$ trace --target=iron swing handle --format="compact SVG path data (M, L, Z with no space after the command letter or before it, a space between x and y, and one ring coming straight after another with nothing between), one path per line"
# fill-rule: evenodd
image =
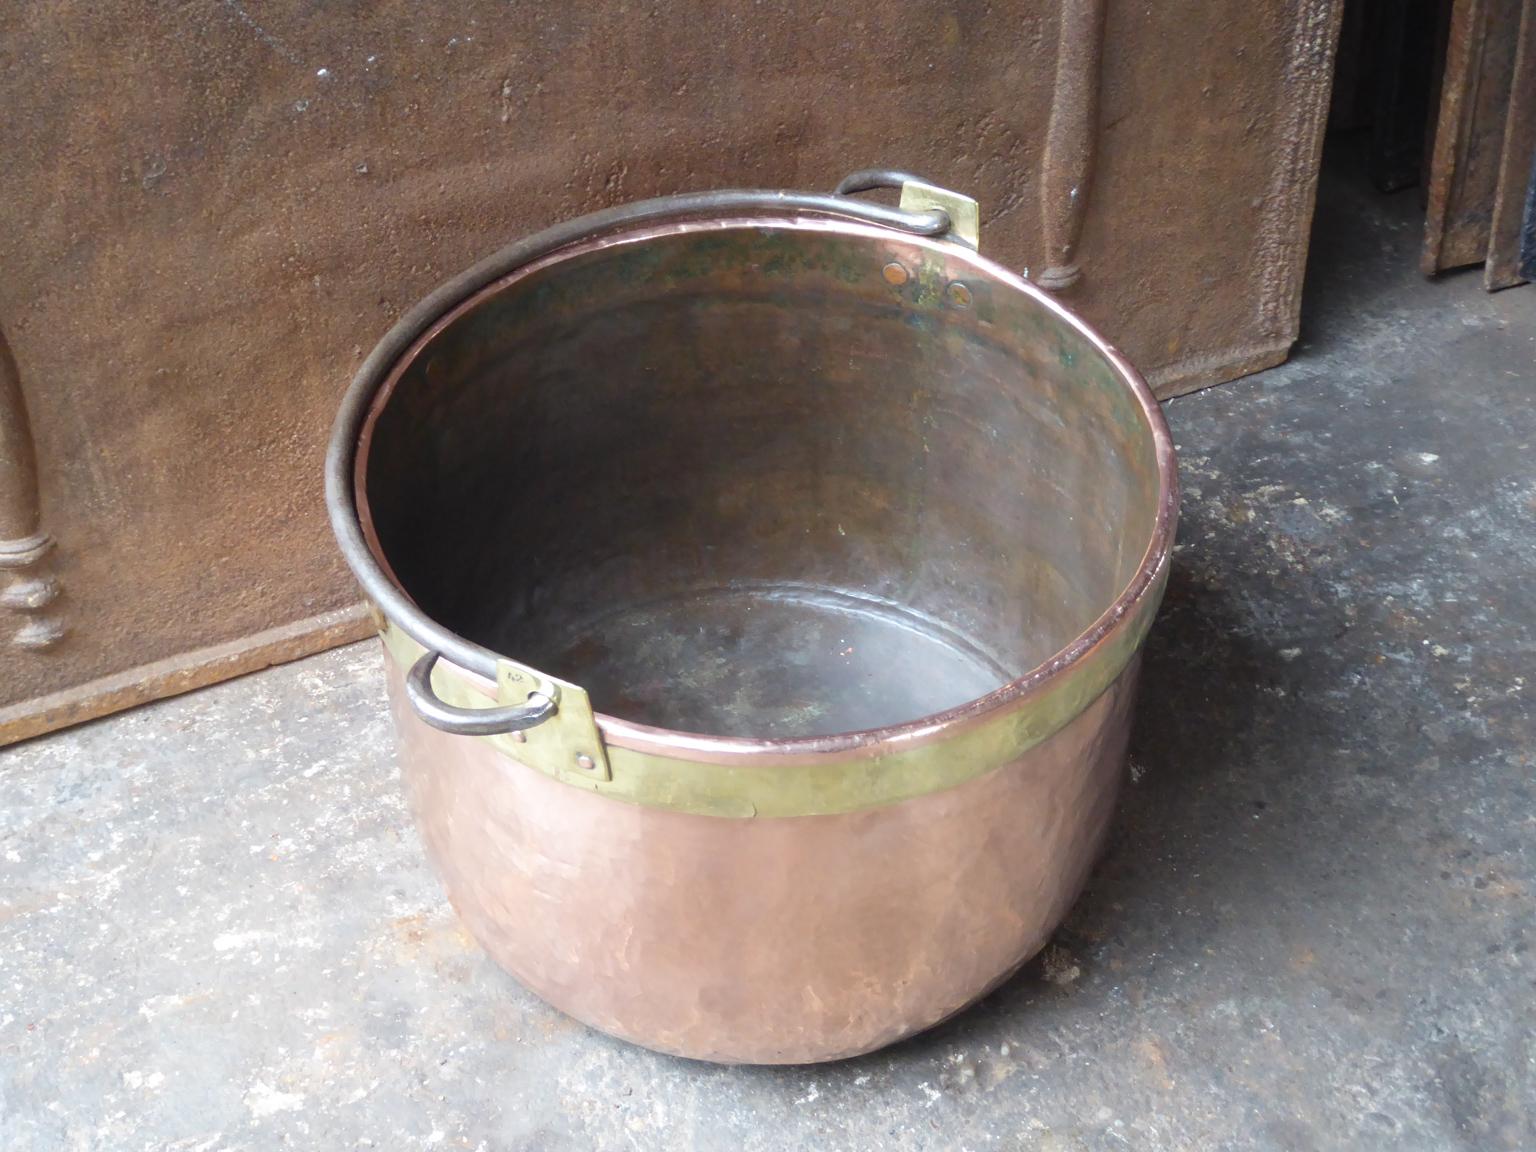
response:
M835 187L834 196L845 197L861 192L887 188L901 190L900 204L896 210L870 205L861 207L878 209L881 215L875 222L935 238L942 238L975 250L979 248L979 209L974 199L935 184L904 170L885 168L869 168L850 173Z
M431 674L442 654L428 649L412 666L405 680L406 694L418 717L434 728L456 735L482 736L524 731L541 724L558 711L558 693L550 686L542 684L531 692L524 703L486 708L462 708L447 703L438 696L431 683Z

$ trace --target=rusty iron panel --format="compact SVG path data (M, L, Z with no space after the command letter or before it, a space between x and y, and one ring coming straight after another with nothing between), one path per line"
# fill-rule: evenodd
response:
M1484 281L1490 291L1522 284L1529 274L1521 271L1521 244L1526 205L1536 167L1536 0L1524 0L1503 145L1494 201Z
M1456 0L1452 9L1427 190L1426 227L1420 267L1426 275L1485 261L1487 254L1519 37L1522 0Z
M1520 243L1519 274L1527 280L1536 279L1536 164L1533 164L1533 171L1526 197Z
M1166 396L1282 361L1293 339L1340 0L1263 0L1215 21L1197 0L1150 5L1022 0L985 6L725 2L703 23L688 6L382 3L342 7L229 0L168 8L142 0L59 0L0 13L0 321L20 384L5 391L7 439L22 429L37 467L0 471L7 524L31 514L53 545L36 571L13 567L5 579L59 590L45 606L3 602L0 742L320 648L366 630L351 582L327 535L317 477L336 401L363 353L403 310L444 278L512 239L586 211L651 195L732 185L829 189L849 168L886 163L925 173L980 199L990 254L1016 268L1065 270L1067 300L1119 344Z

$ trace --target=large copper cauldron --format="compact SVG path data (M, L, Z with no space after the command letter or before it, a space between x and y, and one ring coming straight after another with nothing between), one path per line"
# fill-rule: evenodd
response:
M334 530L382 625L407 787L429 852L464 923L503 966L547 1001L594 1027L662 1051L722 1062L801 1063L862 1054L944 1020L998 984L1041 947L1079 893L1107 826L1121 775L1140 645L1162 594L1174 524L1175 464L1167 429L1145 383L1104 341L1041 290L974 252L974 203L904 176L901 209L841 196L735 191L649 201L567 223L507 249L431 295L369 357L344 403L326 468Z

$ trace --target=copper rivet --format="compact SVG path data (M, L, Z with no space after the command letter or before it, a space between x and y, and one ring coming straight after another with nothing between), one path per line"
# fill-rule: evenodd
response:
M883 276L886 281L894 286L899 286L905 284L909 278L909 273L903 265L897 262L892 262L885 265L882 271Z
M511 733L512 740L517 743L525 743L527 739L526 733L520 730L516 730Z
M595 763L591 756L581 753L576 756L576 763L579 768L585 771L590 771L595 767Z
M972 301L972 294L968 286L956 280L948 285L947 293L951 302L958 307L968 307Z

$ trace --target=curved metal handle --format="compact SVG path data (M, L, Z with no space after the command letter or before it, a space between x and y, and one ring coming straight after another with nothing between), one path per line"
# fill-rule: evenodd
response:
M542 692L532 692L524 704L483 709L467 709L446 704L436 694L431 684L431 674L441 654L429 649L413 665L406 679L406 693L418 717L433 727L452 734L478 736L495 735L524 730L537 726L554 715L559 707L554 698Z
M900 205L893 215L910 219L914 223L908 230L941 237L973 249L979 248L979 215L977 202L971 198L942 187L906 171L886 168L870 168L849 173L837 186L834 195L841 196L883 188L899 189L901 193ZM935 230L934 222L943 222Z
M848 175L836 186L835 195L847 195L884 188L900 189L908 183L932 183L920 177L902 170L883 168L858 169Z

